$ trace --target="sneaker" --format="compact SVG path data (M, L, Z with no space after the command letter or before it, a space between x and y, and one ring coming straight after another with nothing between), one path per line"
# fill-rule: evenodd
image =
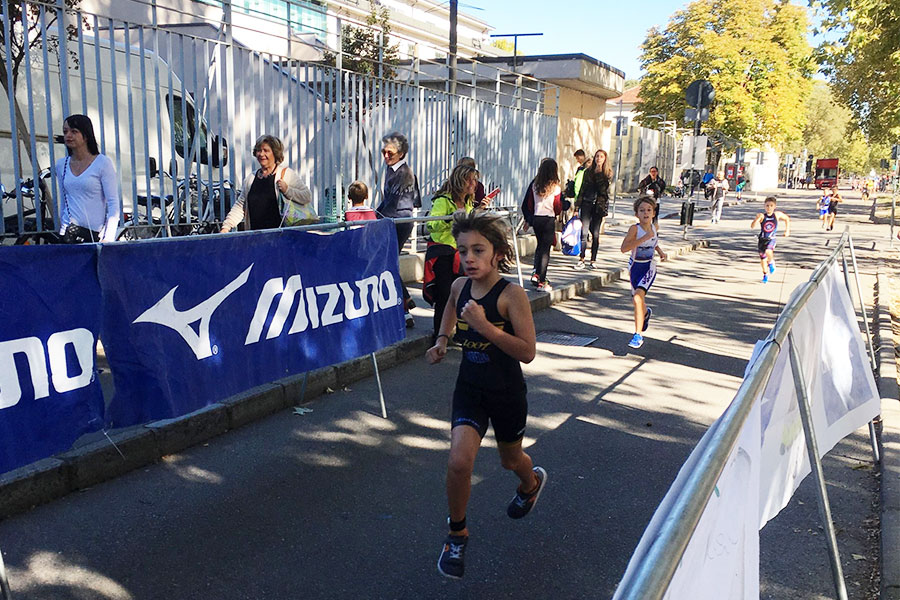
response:
M770 263L769 262L768 269L770 274L774 274L776 270L776 268L774 262Z
M540 277L535 271L531 276L530 280L531 284L535 286L539 286L540 282Z
M642 331L646 331L649 325L649 322L652 315L652 309L648 306L646 312L644 316L644 320L643 324Z
M636 349L642 346L644 341L642 335L638 333L635 333L630 341L629 340L628 346Z
M540 291L548 292L548 293L552 291L552 287L549 282L545 281L540 283L537 286L537 290Z
M468 538L467 536L458 536L450 534L445 540L437 565L438 571L444 576L455 579L459 579L463 577L464 573L464 556Z
M573 268L577 270L583 270L587 267L585 267L585 262L581 259Z
M547 482L548 478L546 471L542 467L536 466L532 468L538 479L538 485L537 489L527 495L518 490L508 505L507 509L507 513L510 518L517 519L522 518L528 514L537 502L541 493Z
M413 316L409 312L405 313L405 324L407 329L414 328L415 326L415 322Z
M762 283L768 283L768 275L766 274L764 274L762 279Z
M597 270L597 267L593 261L589 262L591 263L588 263L586 268L590 270Z

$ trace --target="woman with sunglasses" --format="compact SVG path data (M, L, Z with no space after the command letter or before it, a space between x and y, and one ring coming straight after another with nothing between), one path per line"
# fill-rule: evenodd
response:
M421 199L417 180L406 159L409 149L408 139L400 132L392 132L382 138L382 155L387 168L384 184L382 201L376 210L379 218L407 218L413 216L413 208L421 207ZM412 232L414 223L396 223L395 228L400 253ZM405 286L402 284L406 325L409 329L415 325L409 310L414 304Z

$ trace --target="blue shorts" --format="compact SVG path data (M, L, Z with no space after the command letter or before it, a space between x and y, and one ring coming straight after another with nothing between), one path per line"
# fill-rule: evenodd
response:
M769 238L760 236L758 239L758 251L760 259L766 258L766 253L768 249L774 251L776 245L776 241L774 237Z
M824 208L820 208L819 211L819 215L822 216L826 215L829 209L826 207Z
M633 295L638 289L642 289L647 293L654 282L657 273L656 264L653 260L639 262L637 261L629 260L630 280Z

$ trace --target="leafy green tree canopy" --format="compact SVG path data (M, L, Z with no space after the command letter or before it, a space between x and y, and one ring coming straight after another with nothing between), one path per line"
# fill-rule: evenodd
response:
M375 3L372 3L370 13L367 17L365 28L346 24L342 28L342 68L361 74L378 76L380 74L387 79L393 78L395 74L394 66L399 60L399 45L388 43L391 28L390 23L390 14L386 6L378 10ZM326 52L324 58L325 63L333 66L337 63L335 53Z
M811 0L811 3L821 8L825 16L821 24L826 40L817 49L817 56L824 72L830 79L834 89L844 103L851 109L870 140L896 143L900 138L900 55L900 7L897 0Z
M805 101L810 89L814 66L807 38L808 21L805 8L777 0L697 0L673 15L665 29L651 28L642 47L641 63L645 74L641 81L641 101L636 108L640 114L664 114L681 118L686 107L684 92L689 83L697 79L707 79L714 85L716 95L706 127L742 141L746 145L772 144L778 147L801 137L806 118Z

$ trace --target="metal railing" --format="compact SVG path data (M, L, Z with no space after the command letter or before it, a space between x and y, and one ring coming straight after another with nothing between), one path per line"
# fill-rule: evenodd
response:
M141 21L131 11L102 15L65 9L63 0L24 0L0 5L0 52L9 85L5 93L8 108L0 110L0 179L17 196L1 204L0 234L21 233L24 227L23 199L16 182L54 164L66 151L57 139L65 115L82 112L92 118L100 150L116 164L122 212L134 213L137 196L178 196L176 180L196 176L201 189L218 190L215 213L224 214L231 199L224 182L238 182L258 166L250 151L261 134L277 135L285 144L285 164L296 170L312 190L314 206L321 216L334 218L342 212L346 188L353 179L368 182L378 200L384 169L379 151L381 136L396 129L410 139L409 159L427 201L461 156L475 156L487 187L518 191L525 188L542 156L555 155L558 100L555 86L492 64L469 61L455 68L456 93L451 93L449 61L421 58L429 46L419 41L404 41L397 61L373 60L369 75L344 68L353 57L342 52L342 16L326 39L334 41L334 61L312 60L245 47L235 37L296 44L306 43L239 12L226 0L196 16L153 0L109 4L107 12L127 4L141 7ZM196 215L210 212L209 206L191 206L175 211L175 223L194 221ZM52 170L50 212L55 222L59 215L58 183ZM38 215L32 229L43 232L52 226ZM11 59L18 47L25 58L17 70ZM169 225L165 211L156 211L162 225Z
M764 391L784 342L792 340L791 328L800 311L806 304L831 266L841 257L847 289L852 296L845 250L851 255L859 300L869 345L871 367L875 366L868 321L862 297L852 240L847 228L833 251L813 272L809 279L791 298L777 319L757 358L744 378L732 402L714 426L714 430L697 445L698 460L664 518L657 537L636 569L624 576L619 586L620 599L625 600L658 600L663 598L747 419L755 401ZM846 600L846 593L820 458L813 429L806 388L795 347L791 342L790 358L810 462L816 485L820 516L826 535L835 587L839 599ZM870 421L869 432L876 463L879 459L874 426Z

